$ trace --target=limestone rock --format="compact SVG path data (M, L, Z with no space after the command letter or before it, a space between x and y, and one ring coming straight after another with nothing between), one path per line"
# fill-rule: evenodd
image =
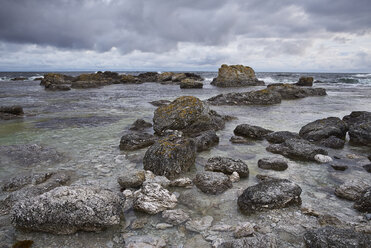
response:
M194 183L202 192L210 194L220 194L227 190L227 189L232 188L232 183L229 178L229 177L222 173L217 172L213 172L205 171L207 172L203 172L197 173L195 178L193 181Z
M178 225L186 221L190 218L188 214L185 211L181 209L177 209L173 210L166 210L162 212L162 218L165 219L166 222L171 224L174 225Z
M357 200L366 189L371 186L371 184L368 182L361 180L350 180L340 185L335 188L335 195L341 198L342 198L353 201Z
M145 180L145 172L143 171L134 171L130 172L127 172L124 174L120 176L119 176L117 180L121 187L121 189L132 188L136 188L141 186Z
M205 170L210 171L218 172L222 172L229 175L233 173L233 172L237 172L241 177L248 177L249 173L248 165L241 160L239 159L234 159L226 157L221 157L219 156L215 157L209 158L205 166Z
M281 171L286 170L288 167L287 161L284 159L275 157L273 158L264 158L259 160L258 163L258 167L264 169L268 169L272 170Z

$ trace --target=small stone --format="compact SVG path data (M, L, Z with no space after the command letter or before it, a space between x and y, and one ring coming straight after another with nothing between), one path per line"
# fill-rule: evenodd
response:
M236 171L232 173L229 177L230 181L233 183L240 181L240 177L238 173Z
M317 162L322 163L328 163L333 161L334 160L330 157L325 155L319 154L318 154L314 156L314 158Z
M169 228L172 228L173 226L173 225L166 223L159 223L154 227L157 229L161 230Z
M258 161L258 167L264 169L268 169L272 170L281 171L286 170L288 167L286 160L282 158L263 158Z
M254 232L254 225L248 222L241 224L237 226L235 231L233 235L234 235L235 238L240 238L249 236L253 234Z
M189 218L189 216L184 210L180 209L176 209L174 210L167 210L162 212L162 217L166 222L171 224L174 225L178 225L188 220Z
M207 171L203 172L197 173L195 178L193 181L194 183L202 192L210 194L220 194L227 190L227 189L232 188L232 183L227 175L224 174L219 172L214 172Z
M344 171L349 168L347 167L349 166L337 164L331 164L331 167L336 170L343 171Z
M186 229L190 231L196 232L200 232L204 231L210 227L211 227L213 221L213 217L211 216L206 216L204 217L199 219L193 220L186 222Z
M238 172L240 177L248 177L249 173L248 165L246 163L239 159L235 159L227 157L223 157L217 156L218 157L213 157L209 159L205 165L205 170L210 171L218 172L222 172L226 174L231 174L234 172Z

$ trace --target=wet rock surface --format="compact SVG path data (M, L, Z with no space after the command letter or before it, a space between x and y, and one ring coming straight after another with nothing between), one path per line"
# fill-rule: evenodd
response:
M216 78L211 82L211 86L212 85L220 87L233 87L250 86L263 85L266 84L262 81L261 81L256 78L254 70L250 67L241 65L231 65L229 66L225 64L223 64L219 69L217 78Z
M178 225L185 222L186 221L190 218L189 214L184 211L185 210L180 209L176 209L174 210L166 210L162 212L162 217L166 222L171 224L174 225Z
M205 170L209 171L220 172L230 175L234 172L238 173L240 177L248 177L249 173L249 170L248 165L241 160L239 159L234 159L226 157L222 157L218 156L219 157L213 157L209 159L205 165Z
M340 139L344 140L345 138L346 133L348 130L346 123L339 118L335 117L328 117L328 118L317 120L313 122L309 123L301 128L299 132L299 135L305 139L311 141L320 141L331 137L334 136Z
M356 200L355 205L354 203L354 208L361 212L371 213L371 187L368 187L367 189L362 192Z
M186 89L199 88L203 88L203 83L201 81L197 81L192 79L185 79L181 81L180 86L181 89Z
M136 132L131 132L126 134L121 137L120 144L119 146L121 150L131 151L140 149L153 145L156 141L157 138L153 135L148 133Z
M302 78L301 76L296 84L295 82L295 85L300 86L306 86L311 87L313 84L313 77L308 77L302 76Z
M274 248L278 247L276 239L274 237L267 235L256 235L258 236L248 238L244 238L232 240L224 241L218 246L216 247L221 248L265 248L269 247L270 248Z
M267 86L267 90L278 93L281 96L282 100L290 100L303 98L313 96L323 96L327 95L326 90L322 88L306 88L289 84L272 84Z
M329 136L331 137L321 140L321 142L319 144L323 146L335 149L339 149L343 148L345 144L345 140L334 136Z
M130 171L118 177L117 180L121 188L121 189L132 188L136 188L141 186L146 179L145 172L146 171Z
M195 140L197 152L200 152L208 150L215 146L219 143L219 138L214 130L210 130L201 133L193 139L195 139Z
M263 158L258 161L258 167L264 169L280 171L286 170L288 167L287 161L285 159L277 157L271 157L269 158Z
M223 173L206 171L207 172L203 172L197 173L195 178L192 182L203 192L209 194L220 194L227 190L227 189L232 188L232 183L230 180L228 176Z
M343 117L343 121L347 123L349 130L350 143L354 145L360 145L371 146L371 112L363 111L355 111L348 115Z
M268 105L281 103L282 98L277 92L273 92L265 89L265 90L252 91L248 92L238 93L231 93L221 94L210 98L206 101L212 105L242 105L240 106L247 105Z
M366 189L371 186L370 183L363 180L349 180L335 188L335 195L341 198L353 201L357 200Z
M136 131L141 131L146 129L152 127L152 124L142 119L138 119L130 126L129 130Z
M270 130L257 126L255 126L247 124L239 124L234 130L234 134L236 135L254 139L264 139L265 136L274 131Z
M294 139L299 139L300 137L298 133L286 131L276 131L278 132L273 132L266 135L265 138L268 142L278 144L285 142L286 140L296 138Z
M0 106L0 121L1 119L5 120L8 120L21 117L24 113L23 108L20 106L15 105L13 106Z

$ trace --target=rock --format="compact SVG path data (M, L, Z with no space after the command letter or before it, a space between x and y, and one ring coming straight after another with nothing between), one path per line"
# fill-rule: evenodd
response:
M276 131L278 132L273 132L266 135L265 138L268 142L277 144L282 143L289 139L296 138L294 139L299 139L300 137L298 133L291 132L287 131Z
M170 182L170 186L175 187L191 187L193 184L192 180L190 178L184 177L186 178L180 178L173 180Z
M371 235L367 234L358 233L351 229L343 229L330 226L327 226L322 228L310 230L304 234L304 240L306 247L310 248L325 247L347 248L350 247L369 247Z
M222 172L229 175L233 173L233 172L237 172L241 177L248 177L249 173L248 165L241 160L239 159L234 159L226 157L221 157L219 156L215 157L209 158L205 166L205 170L210 171L218 172Z
M176 73L171 77L171 81L174 82L180 82L186 79L187 77L185 73Z
M130 171L132 172L127 172L124 174L118 177L117 181L121 187L121 189L132 188L137 188L141 186L145 180L145 172L143 171Z
M347 165L334 164L331 164L331 167L336 170L343 171L344 171L349 168L348 167Z
M44 86L45 88L45 90L52 91L67 91L71 90L71 89L70 85L60 84L53 84L49 82L46 82Z
M44 85L48 84L58 85L61 84L71 84L71 82L73 79L73 77L61 74L55 73L48 73L44 75L42 81L41 79L40 85L46 86Z
M131 229L135 230L142 229L148 224L148 218L139 218L135 219L130 225Z
M286 170L288 167L288 165L285 159L274 157L272 158L265 158L258 160L258 167L264 169L268 169L272 170L281 171Z
M173 225L166 223L159 223L155 225L155 228L161 230L167 229L168 228L172 228L173 226Z
M112 84L111 83L107 81L76 81L71 83L71 88L77 89L81 89L96 88L108 85Z
M343 117L343 121L347 123L349 130L350 144L356 145L360 145L371 146L371 112L363 111L353 111L351 114Z
M23 108L21 106L15 105L13 106L0 106L0 111L1 113L5 113L15 115L23 115L24 113Z
M185 133L195 134L199 133L203 131L212 130L219 130L223 128L225 124L225 120L219 115L214 111L212 111L196 97L188 96L184 96L178 98L168 105L157 108L154 114L153 122L153 126L155 133L159 134L163 134L167 130L177 130L181 131Z
M299 139L289 139L284 142L285 143L278 144L274 144L267 147L267 151L274 153L280 154L286 157L294 159L303 160L315 161L315 155L320 154L327 155L328 153L327 151L305 140Z
M266 209L274 209L287 207L291 205L301 205L301 200L300 195L302 191L300 187L296 184L288 180L284 179L274 179L263 181L256 185L251 186L244 190L243 194L238 197L238 205L241 211L246 214L251 214L256 211L260 211Z
M334 136L340 139L345 139L345 135L348 130L346 123L340 119L336 117L328 117L330 118L320 119L315 121L307 124L300 129L299 135L305 139L311 141L320 141L324 139L326 139L332 136Z
M318 221L321 226L334 226L341 225L342 223L338 218L327 214L323 214L325 215L321 215L318 217Z
M222 241L218 248L277 248L277 242L275 238L271 236L267 235L257 235L257 236L246 238L237 239L225 241Z
M21 174L6 180L5 179L3 183L1 186L1 190L7 192L12 192L20 189L28 185L36 185L44 182L50 178L54 173L48 172L50 173L31 173Z
M160 237L156 237L151 235L143 235L141 236L131 236L125 239L125 248L161 248L166 247L166 243L164 239Z
M158 75L158 80L159 82L172 81L172 76L175 74L172 72L164 72Z
M339 138L334 136L330 136L329 138L322 140L321 139L320 145L331 148L335 149L339 149L343 148L345 144L345 140Z
M350 180L336 187L334 192L336 196L352 201L353 201L357 200L366 189L371 186L368 182L360 180Z
M207 102L212 105L238 105L242 106L247 105L268 105L281 103L282 98L280 94L276 92L265 89L264 90L252 91L240 93L231 93L221 94L207 99Z
M146 73L142 73L137 76L137 78L143 82L157 82L158 80L159 74L156 72L144 72Z
M308 77L302 76L296 84L295 82L295 85L300 86L310 86L310 88L313 84L313 77Z
M165 106L171 103L171 101L167 100L156 100L158 101L154 101L148 102L157 107L164 106Z
M241 65L233 65L229 66L225 64L223 64L219 69L217 78L216 78L211 82L211 86L212 85L220 87L234 87L249 86L264 85L264 81L260 81L256 78L254 70L250 67Z
M185 221L189 220L190 217L189 216L184 210L180 209L177 209L173 210L166 210L162 212L162 217L165 221L165 222L169 223L173 225L178 225L185 222Z
M371 173L371 164L365 164L367 165L363 165L363 167L367 172Z
M208 150L212 147L217 145L219 142L219 138L214 130L209 130L199 134L199 135L194 138L196 143L197 152L200 152Z
M202 235L198 234L199 235L194 235L194 236L188 239L187 240L184 246L181 247L188 248L193 248L197 247L202 248L210 248L212 247L210 243L205 240Z
M11 81L24 81L28 79L29 78L21 77L14 77L16 78L12 78Z
M148 133L131 132L124 135L123 135L120 141L120 146L119 146L121 150L131 151L141 149L152 145L156 142L156 138L152 135Z
M186 229L190 231L197 232L201 232L211 227L213 221L213 217L211 216L206 216L201 218L187 221L186 224Z
M322 88L305 88L298 86L290 84L272 84L267 86L268 91L275 92L281 95L282 100L290 100L308 97L313 96L323 96L327 95L326 90Z
M259 182L271 180L274 180L279 179L279 178L267 175L259 174L257 174L256 177Z
M249 236L253 234L254 232L254 225L248 222L244 223L243 223L237 226L236 229L233 234L235 238L241 238Z
M362 192L356 201L354 205L354 208L361 212L371 213L371 187L369 187L364 191Z
M113 83L130 84L136 84L143 83L140 79L132 75L122 74L124 75L120 75L120 77L118 81L113 82Z
M141 131L148 128L152 127L152 124L142 119L137 119L131 126L129 129L133 131Z
M322 163L328 163L333 161L334 160L330 157L325 155L319 154L317 154L317 156L316 154L314 158L317 162Z
M155 176L150 178L147 176L146 176L146 180L145 183L155 183L159 184L163 187L167 188L170 185L171 181L164 176ZM146 171L146 174L147 174L148 171Z
M158 141L148 149L144 156L143 161L144 169L152 171L154 174L168 177L169 178L173 178L179 175L183 172L188 171L190 167L194 165L195 161L196 152L196 148L195 143L193 139L187 139L174 135L170 135L164 138L163 138Z
M50 232L56 234L70 234L79 230L86 231L97 231L110 226L119 224L124 200L118 195L108 190L96 187L74 186L63 186L54 189L39 196L32 198L28 198L15 204L12 209L11 216L12 222L16 227L24 230Z
M253 144L253 141L247 138L239 136L233 136L230 138L230 142L236 144Z
M240 181L240 177L238 173L235 171L230 175L229 174L229 178L232 183L234 183Z
M262 139L268 134L273 132L273 131L256 126L252 126L247 124L239 124L234 130L234 134L236 135L254 139Z
M156 214L167 209L173 209L177 204L177 197L164 188L160 184L154 183L145 183L140 190L136 191L134 194L135 199L134 200L134 209L150 214Z
M205 171L207 172L203 172L197 173L195 178L193 182L202 192L210 194L220 194L227 190L227 189L232 188L232 183L229 179L229 177L222 173L218 172L213 172Z
M180 88L183 89L199 88L203 88L203 83L199 81L196 81L192 79L183 79L180 84Z

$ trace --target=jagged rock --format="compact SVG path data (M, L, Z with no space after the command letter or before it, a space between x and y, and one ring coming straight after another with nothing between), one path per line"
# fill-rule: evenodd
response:
M162 212L162 217L166 222L171 224L174 225L178 225L190 219L189 215L183 210L181 209L176 209L174 210L166 210Z
M196 232L200 232L204 231L210 227L211 227L213 221L213 217L211 216L207 216L197 219L190 220L186 222L186 229L190 231Z
M359 247L359 248L364 247L368 247L370 243L371 235L357 232L351 229L343 229L330 226L327 226L322 228L310 230L304 234L304 240L306 247L310 248L327 247L345 248L354 247L354 248Z
M249 188L245 189L242 195L238 197L238 205L241 211L246 214L251 214L256 211L260 211L266 209L271 209L282 208L287 207L291 205L301 205L301 200L300 195L302 191L300 187L296 184L288 180L284 179L272 179L263 181L256 185L248 187Z
M296 84L295 82L295 85L300 86L312 86L313 84L313 77L308 77L302 76Z
M273 132L266 135L265 138L268 142L277 144L285 142L286 140L294 138L299 139L300 137L298 133L286 131L276 131L278 132Z
M305 88L291 84L272 84L267 86L267 90L270 91L275 92L280 94L282 99L285 100L289 100L308 97L311 96L323 96L327 95L326 90L322 88Z
M264 82L259 80L256 78L254 70L250 67L241 65L233 65L229 66L225 64L223 64L219 69L217 78L216 78L211 82L211 86L212 85L220 87L232 87L249 86L264 85Z
M170 135L166 137L159 140L147 150L143 159L144 170L151 170L154 174L168 177L169 178L173 178L179 175L183 172L188 171L190 167L194 165L196 153L196 148L195 143L193 139L188 139L174 135Z
M274 132L273 131L266 129L263 128L258 126L254 126L246 124L239 124L234 130L234 134L236 135L254 139L263 139L264 137L270 133Z
M209 130L199 134L199 135L194 138L196 143L197 152L200 152L208 150L212 147L217 145L219 142L219 138L214 130Z
M234 159L226 157L221 157L219 156L215 157L209 158L205 166L205 170L209 171L220 172L230 175L234 172L236 172L242 177L248 177L249 173L248 165L241 160L239 159Z
M367 165L363 165L363 167L367 172L371 173L371 164L365 164Z
M146 73L142 73L137 76L137 78L143 82L157 82L158 80L159 74L156 72L144 72Z
M299 135L305 139L311 141L320 141L328 138L332 136L334 136L340 139L345 139L345 135L348 130L346 123L340 119L336 117L328 117L330 118L320 119L315 121L307 124L300 129Z
M253 234L254 232L254 225L252 223L248 222L240 224L236 227L236 228L233 234L235 238L241 238L249 236Z
M230 176L229 174L229 178L232 183L234 183L240 181L240 176L235 170Z
M139 131L152 127L152 124L142 119L137 119L131 126L129 129L133 131Z
M212 105L268 105L281 103L281 95L276 92L265 89L263 90L254 91L239 93L231 93L221 94L207 99L207 102Z
M190 178L184 177L186 178L180 178L173 180L170 182L170 186L175 187L191 187L193 184L192 180Z
M136 150L147 147L152 145L156 142L156 138L155 136L148 133L131 132L122 136L121 140L120 141L120 149L122 150L131 151Z
M132 188L136 188L141 186L146 179L145 175L145 171L133 171L131 172L127 172L124 174L118 177L117 181L121 187L121 189Z
M211 110L204 104L198 98L190 96L184 96L178 98L172 102L168 105L157 108L154 114L153 122L153 126L155 133L159 134L163 134L167 130L178 130L183 132L187 134L195 134L199 133L203 131L212 130L219 130L223 128L225 124L225 120L219 115L214 111Z
M210 194L220 194L227 190L227 189L232 188L232 183L229 178L229 177L222 173L206 171L207 172L203 172L197 173L195 178L193 182L202 192Z
M368 182L361 180L350 180L340 185L335 188L335 195L341 198L348 199L346 200L356 201L367 188L371 186L371 184Z
M314 155L320 154L327 155L328 153L327 151L305 140L299 139L289 139L284 142L280 144L274 144L267 147L267 151L274 153L280 154L286 157L294 159L303 160L316 161L314 157L316 156Z
M264 169L268 169L272 170L281 171L286 170L288 167L287 161L284 159L275 157L273 158L265 158L258 160L258 167Z
M371 187L368 187L366 190L361 193L359 197L356 201L354 205L354 208L361 212L364 212L371 213Z
M335 149L339 149L343 148L345 144L345 140L339 138L334 136L332 136L326 139L322 140L321 139L320 145L331 148Z
M322 163L328 163L333 161L334 160L330 157L325 155L319 154L317 154L317 156L316 154L314 158L317 162Z
M167 100L156 100L158 101L154 101L148 102L157 107L164 106L165 106L171 103L171 101Z
M176 207L177 203L177 197L159 184L155 183L145 183L142 188L134 193L134 206L133 204L134 209L150 214L156 214L167 209L171 209Z
M247 238L235 239L234 240L222 241L220 245L216 246L219 248L278 248L277 241L273 236L265 235L255 235L257 236Z
M79 230L88 231L97 231L106 227L119 224L124 200L118 195L111 191L96 187L74 186L63 186L54 189L39 196L28 198L15 204L12 209L11 215L12 223L18 228L26 230L48 232L58 234L70 234Z
M356 145L360 145L371 146L371 112L363 111L353 111L351 114L343 117L343 121L347 123L349 130L350 144Z
M161 248L166 247L166 243L164 239L160 237L156 237L151 235L143 235L141 236L131 236L125 239L125 248Z
M203 83L199 81L196 81L192 79L190 79L186 78L188 79L183 79L180 84L180 88L182 89L199 88L203 88Z

